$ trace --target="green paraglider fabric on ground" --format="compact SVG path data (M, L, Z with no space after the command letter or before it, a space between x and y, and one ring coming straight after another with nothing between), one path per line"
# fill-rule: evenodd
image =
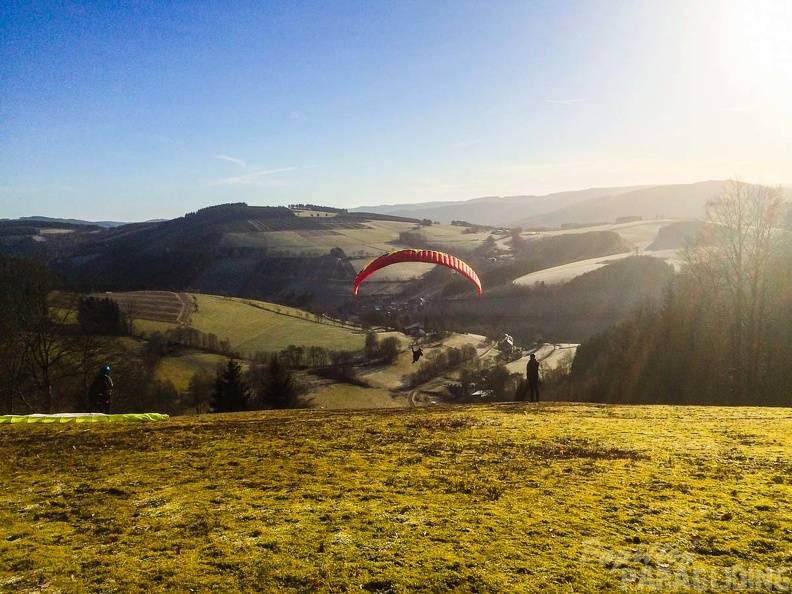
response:
M45 415L41 414L27 415L0 415L0 424L37 423L69 423L73 422L82 423L113 422L137 422L158 421L165 420L169 418L168 414L154 413L130 413L126 414L65 414Z

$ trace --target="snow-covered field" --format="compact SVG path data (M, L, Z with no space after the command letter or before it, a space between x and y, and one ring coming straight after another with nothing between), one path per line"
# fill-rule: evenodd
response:
M541 369L546 370L552 369L559 365L563 358L568 357L574 357L578 345L565 343L561 344L548 344L543 345L534 352L541 365ZM517 360L511 362L506 365L507 369L513 373L520 373L524 375L529 358L529 353L523 357Z
M683 261L679 250L658 250L653 251L629 252L586 260L541 270L515 279L513 283L519 285L531 285L542 282L549 284L559 283L568 281L575 277L597 269L613 262L638 254L655 257L663 260L674 266L677 271L681 268Z
M654 220L645 220L616 224L611 224L553 231L543 232L538 236L549 236L570 234L577 233L585 233L597 231L613 231L620 235L624 240L632 244L637 248L644 249L654 241L660 229L673 223L677 223L682 219L656 219Z
M597 269L616 261L635 255L645 255L654 257L664 260L679 270L683 263L682 257L679 249L672 249L648 251L647 249L655 240L660 229L678 221L674 219L661 219L663 220L640 221L568 230L553 231L540 234L539 237L596 231L614 231L634 247L633 251L576 262L535 272L515 279L512 283L523 286L543 282L549 285L568 281L575 277Z

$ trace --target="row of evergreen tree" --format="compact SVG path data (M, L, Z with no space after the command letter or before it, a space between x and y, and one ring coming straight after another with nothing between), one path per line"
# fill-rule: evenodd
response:
M302 398L306 390L302 384L297 381L292 371L278 355L272 355L266 364L253 363L245 373L240 362L235 359L229 359L225 368L217 373L211 397L210 411L218 413L265 409L303 408L308 404Z

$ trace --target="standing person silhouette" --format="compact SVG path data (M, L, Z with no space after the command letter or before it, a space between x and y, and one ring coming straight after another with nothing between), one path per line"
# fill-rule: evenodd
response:
M113 382L110 376L110 367L105 365L94 380L89 391L89 400L91 412L109 414L110 404L113 388Z
M412 363L416 363L423 354L422 348L420 347L419 346L416 350L411 344L410 347L412 354L413 358Z
M527 364L527 376L529 396L528 400L532 402L538 402L539 398L539 363L534 354L532 353L529 357L529 361Z

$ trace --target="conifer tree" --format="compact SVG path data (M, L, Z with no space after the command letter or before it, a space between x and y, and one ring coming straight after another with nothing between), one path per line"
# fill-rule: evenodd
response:
M225 369L217 374L214 391L212 397L212 410L215 412L235 412L247 410L250 390L243 378L241 364L234 359L229 359Z
M266 376L262 387L261 400L266 407L276 409L297 408L301 406L300 397L302 390L295 380L291 371L281 360L277 355L272 355L267 366Z

